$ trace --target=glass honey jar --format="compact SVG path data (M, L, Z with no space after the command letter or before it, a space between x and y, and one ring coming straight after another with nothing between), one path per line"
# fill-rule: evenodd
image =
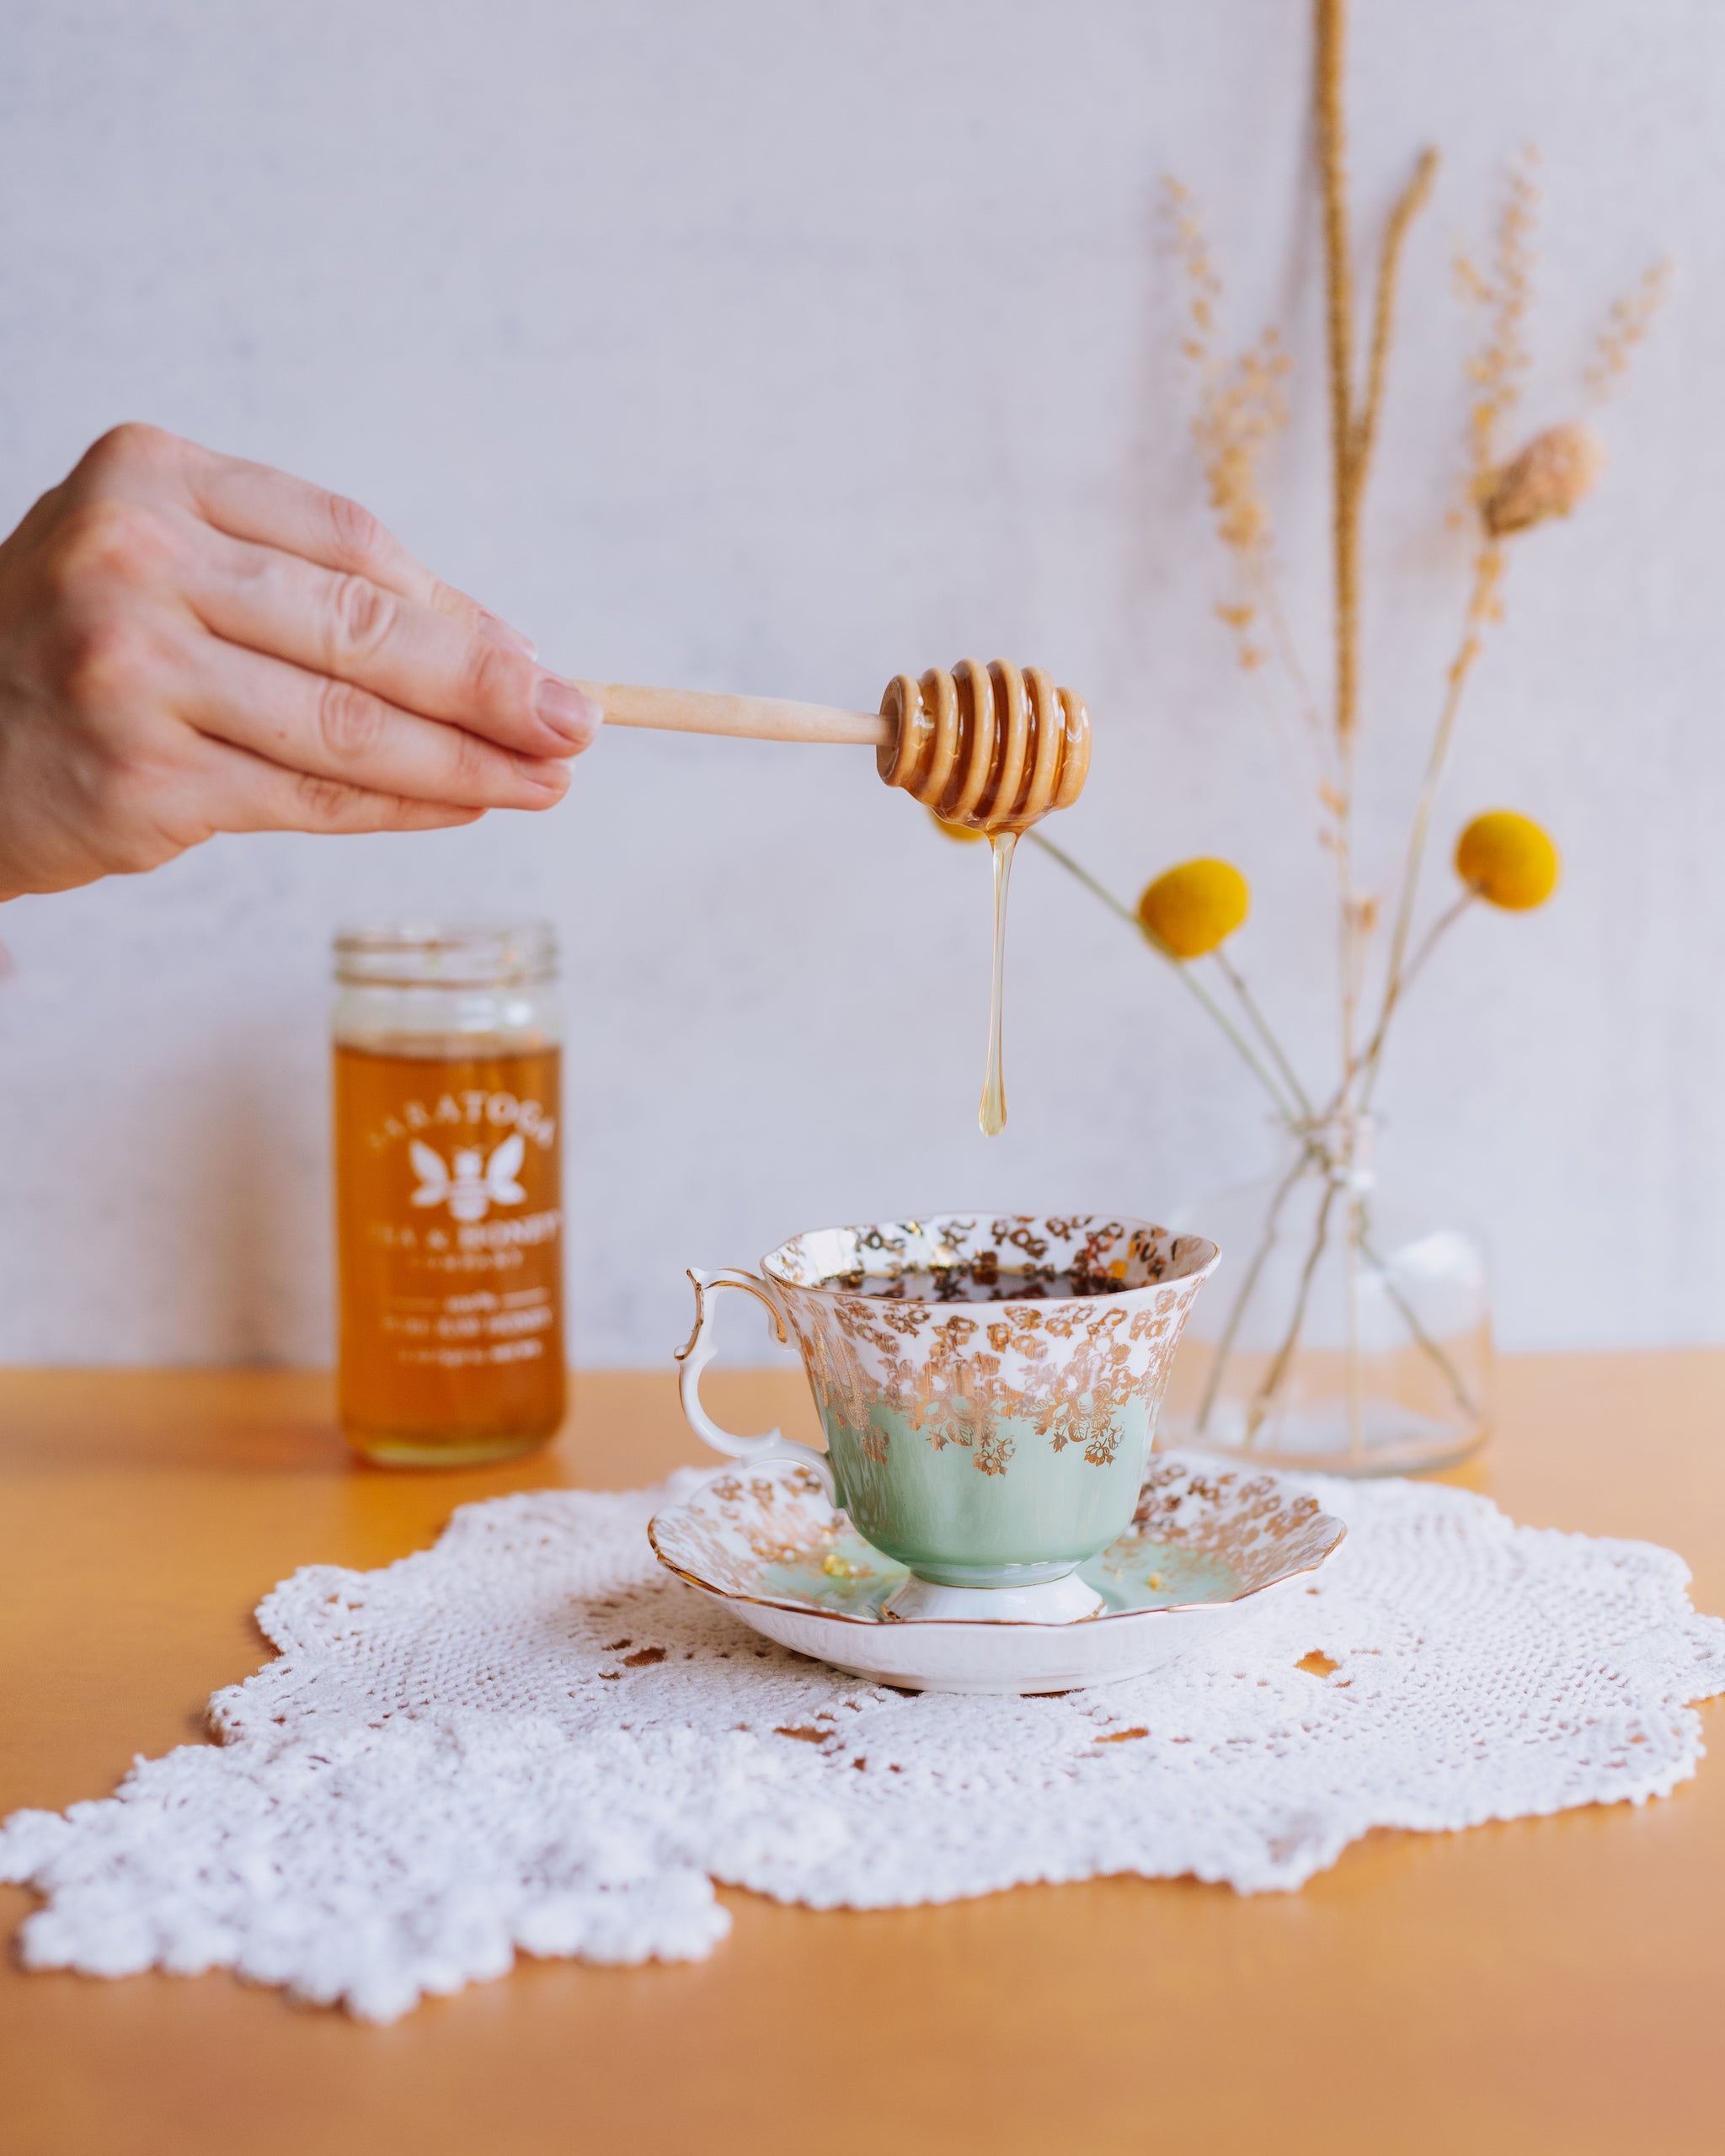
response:
M565 1414L560 1150L560 1032L553 931L532 926L353 930L335 937L337 995L333 1023L340 1419L350 1443L365 1459L389 1465L460 1465L495 1461L534 1449L552 1437Z

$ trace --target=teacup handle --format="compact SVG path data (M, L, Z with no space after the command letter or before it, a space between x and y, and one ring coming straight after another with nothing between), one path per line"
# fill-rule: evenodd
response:
M786 1437L777 1428L760 1435L744 1437L723 1430L707 1413L699 1397L700 1376L718 1351L713 1332L717 1290L727 1288L747 1291L764 1305L772 1315L779 1342L788 1342L784 1313L766 1283L745 1271L727 1269L710 1273L688 1267L687 1275L694 1287L697 1305L695 1326L687 1342L678 1353L681 1401L690 1427L707 1444L731 1459L747 1463L780 1459L796 1460L816 1473L830 1502L837 1502L833 1474L825 1453Z

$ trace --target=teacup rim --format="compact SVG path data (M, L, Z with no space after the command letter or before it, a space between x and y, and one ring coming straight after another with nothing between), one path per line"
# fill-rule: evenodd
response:
M1222 1255L1217 1244L1204 1235L1172 1229L1146 1218L1123 1213L1014 1213L996 1209L959 1208L900 1217L895 1219L846 1223L804 1229L782 1238L760 1261L761 1272L775 1288L840 1299L876 1300L852 1289L788 1278L777 1262L792 1245L821 1235L862 1235L884 1228L927 1228L943 1222L970 1219L1044 1224L1060 1219L1081 1223L1104 1219L1128 1234L1141 1229L1169 1245L1191 1244L1204 1254L1194 1266L1130 1288L1114 1289L1106 1300L1123 1300L1209 1277ZM1103 1297L1001 1297L978 1306L996 1309L1069 1305L1092 1305Z

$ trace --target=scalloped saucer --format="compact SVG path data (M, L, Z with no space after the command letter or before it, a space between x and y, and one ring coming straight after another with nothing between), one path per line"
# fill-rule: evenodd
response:
M882 1606L909 1577L906 1568L862 1541L808 1467L782 1460L720 1471L651 1521L649 1534L659 1560L686 1582L730 1604L743 1620L778 1643L859 1676L901 1689L980 1694L1051 1692L1121 1681L1158 1668L1230 1628L1332 1556L1347 1531L1316 1499L1279 1477L1191 1455L1153 1454L1132 1524L1076 1576L1103 1599L1098 1613L1059 1624L1002 1618L898 1618Z

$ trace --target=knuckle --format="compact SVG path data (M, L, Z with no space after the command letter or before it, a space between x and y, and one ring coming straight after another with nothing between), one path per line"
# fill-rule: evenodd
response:
M450 784L454 798L470 803L483 798L494 783L494 755L488 744L464 729L455 727L451 750Z
M499 643L476 635L470 640L463 671L462 691L474 708L490 715L527 706L531 682L538 671L531 661Z
M336 494L325 497L325 505L337 558L346 565L360 569L387 561L393 550L387 532L379 519L360 504Z
M46 568L51 588L61 597L75 599L107 591L115 585L147 583L163 569L172 553L172 535L165 520L147 508L136 503L99 497L70 508L63 515L48 552Z
M302 775L297 780L294 820L301 829L323 832L382 831L417 827L425 821L425 805L396 794L372 791L324 776Z
M124 616L100 613L83 617L70 627L63 636L57 658L58 687L64 702L83 718L99 719L115 712L135 709L147 697L155 664L155 652L149 637Z
M317 718L319 737L331 757L344 764L360 759L375 749L387 723L387 710L377 698L347 682L327 679L318 694Z
M299 774L296 782L297 809L307 830L338 830L352 820L355 812L367 798L359 788L334 779L313 774Z
M117 472L157 471L177 462L183 446L179 438L164 430L144 422L124 422L106 431L93 443L81 461L81 468L99 477Z
M339 577L329 595L332 646L340 653L364 654L372 653L387 639L398 618L398 606L393 596L361 574L351 573Z
M421 828L429 819L426 804L406 797L394 795L374 796L370 803L373 826L385 830L413 830Z

